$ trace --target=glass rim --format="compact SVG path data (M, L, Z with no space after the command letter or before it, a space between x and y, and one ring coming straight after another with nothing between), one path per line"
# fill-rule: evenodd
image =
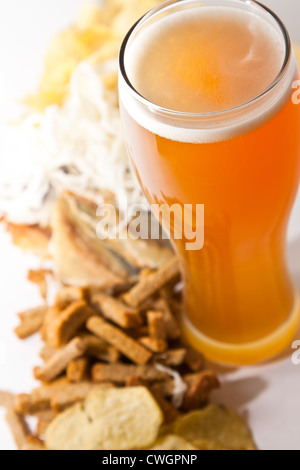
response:
M267 88L258 95L251 99L234 107L225 109L220 111L216 111L204 113L193 113L173 110L156 104L144 97L132 84L127 73L125 63L125 55L128 44L133 34L141 24L151 18L155 14L174 4L187 0L168 0L150 10L144 15L134 24L125 37L121 46L119 56L119 68L121 75L134 98L153 112L161 113L167 115L177 118L205 119L210 117L214 118L226 115L232 112L239 111L255 103L269 94L281 81L284 77L288 68L292 54L292 48L290 36L286 27L277 14L272 10L266 6L255 0L242 0L242 2L249 5L253 4L259 7L272 17L280 28L285 44L285 55L282 66L279 73Z

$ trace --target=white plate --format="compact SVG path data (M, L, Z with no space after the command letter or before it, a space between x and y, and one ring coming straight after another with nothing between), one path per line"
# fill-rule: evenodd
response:
M292 365L291 355L284 359L262 367L246 368L222 375L223 385L222 390L214 394L213 400L232 406L246 415L259 448L266 450L300 450L299 420L300 416L300 366ZM77 5L87 2L80 0L62 0L55 2L48 0L10 0L0 4L0 54L1 60L0 119L10 114L13 101L27 91L35 81L47 43L54 33L73 20ZM1 287L0 302L0 388L18 392L30 391L35 384L32 375L32 368L39 364L38 352L40 347L39 340L35 338L22 342L16 339L12 331L17 323L16 312L39 305L40 299L35 287L26 281L28 269L40 266L40 261L33 256L24 254L12 245L8 236L0 229L0 283ZM296 285L300 290L300 195L294 210L289 233L289 259ZM264 2L278 10L295 35L300 43L300 35L297 22L300 16L300 2L293 0L271 0ZM4 413L0 410L0 450L15 450L14 444L4 419Z

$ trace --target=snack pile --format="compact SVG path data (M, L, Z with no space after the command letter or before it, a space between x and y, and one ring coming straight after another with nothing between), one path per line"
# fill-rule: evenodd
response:
M181 295L177 285L180 278L178 258L174 257L157 270L142 270L138 276L111 288L62 286L58 291L53 305L47 305L47 284L52 274L49 270L30 271L28 278L38 286L45 301L41 307L19 314L20 323L15 332L21 340L39 332L44 344L40 354L44 365L35 368L34 375L42 384L30 394L21 394L15 397L5 392L0 392L0 405L7 407L7 419L19 450L74 450L187 449L211 450L216 449L249 450L255 448L250 433L241 419L234 412L218 406L207 406L211 392L220 386L218 378L212 370L206 370L203 356L183 343L176 317L181 307ZM34 432L30 431L26 420L30 417L36 417L37 426Z

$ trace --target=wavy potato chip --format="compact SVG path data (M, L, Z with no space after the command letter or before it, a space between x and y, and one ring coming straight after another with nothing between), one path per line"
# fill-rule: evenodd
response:
M97 5L93 3L89 3L81 5L78 14L75 25L78 30L86 30L90 28L98 27L100 24L108 26L119 11L121 7L118 0L106 0L102 1L102 5Z
M235 411L215 405L212 405L202 410L192 412L178 419L174 427L174 433L189 441L198 448L205 447L200 450L255 450L256 448L250 432L241 417Z
M187 450L198 450L198 449L188 442L182 438L178 436L169 434L171 435L167 435L164 437L160 438L150 450L182 450L180 451Z
M116 15L112 23L113 30L119 35L124 37L132 26L145 14L153 8L157 6L162 3L162 0L119 0L120 10Z
M135 387L137 388L100 390L93 391L82 404L78 404L58 416L49 426L46 433L46 446L48 450L124 450L139 449L149 447L157 438L160 427L163 421L163 414L150 393L145 387Z
M112 59L117 59L119 51L123 38L132 25L146 12L161 2L157 0L106 0L102 6L89 4L82 7L74 26L56 36L49 47L45 62L45 68L38 91L35 95L29 95L23 102L37 111L42 111L48 106L53 104L62 105L68 94L71 76L77 66L81 61L88 60L95 65ZM105 84L111 89L116 86L116 76L106 80Z
M217 451L230 450L232 449L228 449L220 444L214 441L205 439L201 439L199 440L195 440L193 443L193 445L198 449L196 450L209 451Z
M45 61L45 68L42 76L37 94L28 96L25 101L26 104L40 111L52 104L62 104L68 90L68 86L72 74L78 64L91 54L90 48L81 40L74 27L59 34L54 38L49 48Z

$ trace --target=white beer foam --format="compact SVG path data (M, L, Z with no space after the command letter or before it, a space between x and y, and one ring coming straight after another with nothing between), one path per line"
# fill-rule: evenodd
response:
M175 141L189 143L212 143L231 139L240 135L247 133L263 124L274 116L291 98L293 81L296 77L296 63L294 57L284 78L270 93L264 95L259 101L243 105L243 112L239 112L239 107L232 111L224 111L213 114L199 115L198 119L193 118L188 113L181 116L175 112L166 114L159 111L144 99L144 104L137 100L134 93L128 86L123 77L120 77L119 84L121 100L126 110L136 122L149 131L161 137ZM239 20L247 23L255 33L261 35L262 40L271 40L274 45L274 49L281 58L283 63L285 44L284 37L277 27L254 13L240 9L224 7L201 6L192 10L177 11L153 23L138 34L138 38L128 45L125 54L125 66L129 79L133 76L140 56L159 35L161 28L168 27L182 21L184 14L185 20L192 15L208 15L210 19L214 15L235 14ZM214 120L219 115L218 123ZM220 119L223 113L224 119Z

